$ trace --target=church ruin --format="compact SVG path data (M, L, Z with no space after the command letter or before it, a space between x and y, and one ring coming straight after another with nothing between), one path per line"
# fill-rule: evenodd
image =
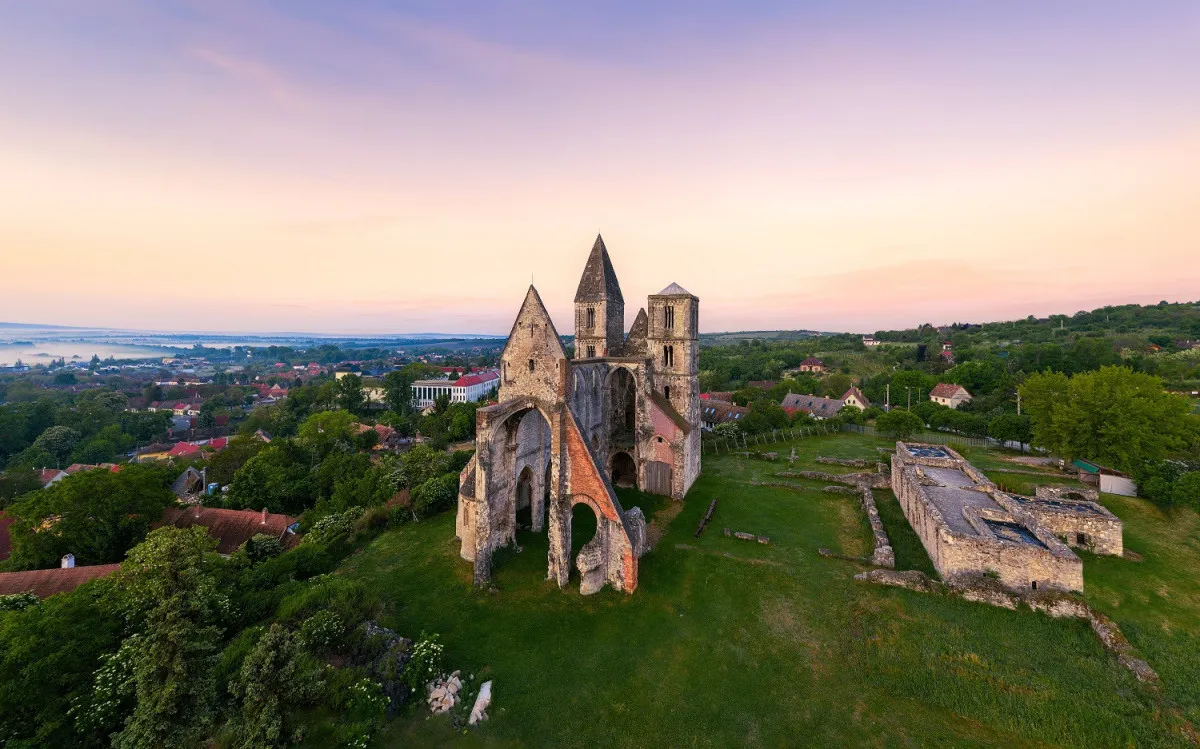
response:
M595 593L606 584L630 594L637 588L638 559L646 550L646 521L639 507L624 511L612 486L626 486L682 500L700 473L698 298L674 283L650 297L625 334L623 296L605 244L599 235L589 255L575 297L575 352L570 359L536 289L530 286L502 354L498 403L477 411L476 454L461 473L456 528L463 559L473 562L476 585L490 580L492 553L516 541L517 511L530 508L532 529L549 533L548 578L565 588L573 565L579 572L583 594ZM595 534L571 560L572 509L583 503L598 518Z

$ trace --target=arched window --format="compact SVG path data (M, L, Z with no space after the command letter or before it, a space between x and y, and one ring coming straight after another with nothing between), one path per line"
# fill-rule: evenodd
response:
M673 366L673 346L669 345L663 346L663 362L665 366L669 367Z
M674 306L672 305L668 305L664 307L664 327L668 330L673 330L675 321Z
M592 307L587 307L586 310L586 328L590 330L594 329L595 325L595 309Z
M528 368L531 373L535 371L535 360L533 359L529 359L528 362Z
M594 358L596 355L596 350L594 345L588 345L586 348L586 358ZM589 309L589 314L591 311Z
M664 386L664 397L669 400L670 398L670 386Z

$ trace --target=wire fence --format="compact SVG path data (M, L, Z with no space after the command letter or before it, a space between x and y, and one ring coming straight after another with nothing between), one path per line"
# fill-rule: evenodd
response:
M874 426L845 423L840 426L821 423L814 426L779 429L753 434L741 434L724 437L709 437L702 445L702 453L717 454L749 449L753 445L774 444L783 441L792 441L808 437L846 432L872 436L888 436L878 433ZM984 448L1003 447L1027 452L1031 449L1028 445L1015 442L1004 442L988 437L983 438L971 437L951 433L924 431L913 435L910 439L916 442Z

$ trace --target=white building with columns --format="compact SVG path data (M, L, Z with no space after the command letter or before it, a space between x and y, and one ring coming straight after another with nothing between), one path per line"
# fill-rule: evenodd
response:
M432 406L436 398L448 394L452 403L474 402L496 391L500 382L499 373L495 370L488 370L464 376L456 380L443 379L414 381L412 385L414 408L423 409Z

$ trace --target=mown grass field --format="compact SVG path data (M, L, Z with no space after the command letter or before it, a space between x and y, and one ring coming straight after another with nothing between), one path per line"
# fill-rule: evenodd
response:
M854 497L822 493L819 485L772 477L788 465L726 455L706 456L703 475L656 548L641 560L639 589L632 597L607 591L588 598L545 582L545 539L528 533L495 573L496 593L472 589L470 565L459 558L452 514L387 532L338 571L365 581L386 598L383 623L412 638L424 631L441 633L449 666L494 681L495 701L487 723L460 735L447 720L412 706L378 738L383 746L858 746L946 745L1185 746L1184 721L1200 722L1200 540L1200 518L1189 512L1169 517L1138 500L1105 499L1126 522L1126 546L1146 556L1143 562L1085 556L1087 598L1114 618L1164 680L1159 697L1134 681L1081 622L993 608L948 597L865 585L852 580L863 565L818 556L819 546L855 556L870 553L870 531ZM875 493L901 568L933 569L890 492ZM807 468L816 456L872 457L885 442L849 434L798 441L796 450ZM649 516L669 505L663 499L622 491L624 505L642 505ZM771 536L769 547L723 536L723 526ZM713 522L698 540L692 533L712 498L719 499ZM801 489L754 487L751 480L787 480Z

